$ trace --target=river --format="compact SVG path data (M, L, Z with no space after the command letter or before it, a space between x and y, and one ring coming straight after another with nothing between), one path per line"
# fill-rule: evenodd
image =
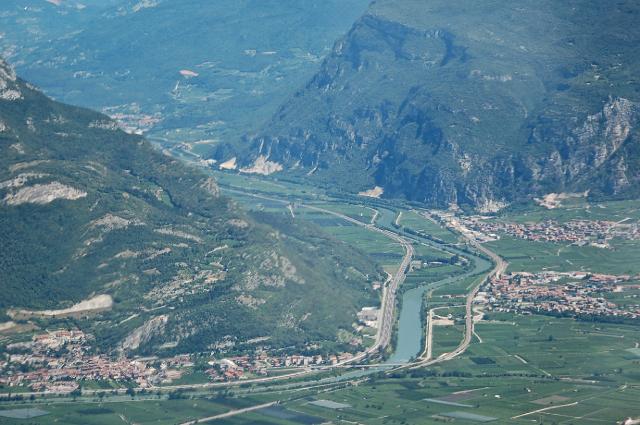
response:
M475 263L473 269L465 273L422 285L404 292L402 296L402 304L397 329L397 337L395 350L386 363L392 364L407 363L420 354L423 348L423 337L425 333L425 327L422 321L421 312L423 308L423 295L429 290L438 288L445 285L453 284L472 275L488 272L492 266L491 262L481 257L467 253L445 244L441 244L426 238L412 234L408 234L396 228L393 224L397 215L394 210L376 205L375 208L380 212L376 222L377 227L385 228L412 240L424 243L438 249L454 253L467 258ZM364 370L347 374L349 376L367 374ZM181 155L187 162L193 159L188 159Z
M380 214L376 224L381 227L394 231L409 239L427 244L435 248L465 257L472 261L474 265L473 269L465 273L422 285L404 292L400 312L397 329L397 337L395 350L387 362L392 364L406 363L420 354L423 348L423 337L425 333L425 327L422 321L421 312L423 308L423 296L427 291L458 282L458 281L477 274L488 272L492 266L491 262L481 257L464 252L456 248L415 235L404 232L392 226L397 214L389 209L377 207Z

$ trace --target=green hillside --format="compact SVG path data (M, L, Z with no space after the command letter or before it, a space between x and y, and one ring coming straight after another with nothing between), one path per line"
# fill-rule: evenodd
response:
M318 349L334 346L339 329L350 327L359 308L376 300L369 280L377 278L375 262L316 229L295 223L278 215L249 216L221 194L214 180L151 147L143 138L122 132L110 118L95 112L54 102L18 78L4 62L0 62L0 265L1 284L0 311L22 325L51 326L60 321L69 321L96 334L97 344L105 349L120 347L130 351L153 351L166 342L177 352L210 349L224 340L228 347L242 348L244 341L269 335L268 346L299 349L316 342ZM114 301L97 310L76 307L82 312L42 312L43 308L61 310L97 296Z

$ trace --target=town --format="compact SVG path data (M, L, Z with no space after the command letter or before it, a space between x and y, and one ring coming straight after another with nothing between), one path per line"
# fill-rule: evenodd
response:
M640 320L640 302L638 278L625 275L618 276L580 272L563 272L546 271L538 273L519 272L507 274L491 280L482 287L476 298L476 302L487 305L487 311L547 314L583 318L587 317L597 320L628 319L633 320ZM609 295L619 294L630 293L625 298L632 300L623 305L612 302Z
M14 343L6 346L6 351L0 359L0 387L13 388L28 388L35 392L71 393L78 390L83 381L111 381L117 385L134 384L138 388L150 388L163 385L168 385L188 374L193 372L197 365L193 355L179 355L167 358L152 357L131 359L124 357L113 359L103 355L90 354L92 336L78 330L57 330L50 332L34 335L30 341ZM278 374L297 368L319 367L339 364L352 358L354 354L344 353L325 356L319 355L270 355L265 351L259 350L255 354L216 359L211 356L203 361L198 358L199 368L210 382L224 382L269 376L274 373Z
M637 222L631 223L624 221L618 222L598 220L572 220L562 223L552 220L547 220L536 223L513 223L490 220L482 216L473 216L460 219L460 224L481 241L493 240L498 239L500 233L525 240L560 243L567 243L578 246L592 246L600 248L610 248L608 241L614 238L619 238L629 240L640 240L640 227Z

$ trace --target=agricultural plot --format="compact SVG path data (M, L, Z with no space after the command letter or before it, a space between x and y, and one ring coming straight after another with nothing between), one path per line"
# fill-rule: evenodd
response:
M524 389L526 385L522 379L505 382L499 387L495 387L495 380L481 378L476 381L453 377L446 378L432 377L424 379L405 377L403 378L388 378L368 384L331 393L331 397L339 403L352 406L338 411L317 408L309 404L293 403L290 408L306 412L315 416L320 416L335 423L346 423L353 422L371 424L423 424L438 423L441 418L456 412L457 417L478 420L496 419L496 423L511 423L512 406L503 398L505 394L527 394ZM541 389L545 386L539 383Z
M303 184L286 181L281 181L262 177L260 178L235 172L226 172L211 170L211 173L221 186L226 186L233 188L250 191L259 192L265 195L279 196L283 198L293 196L297 197L314 199L325 196L322 189L312 186L307 186Z
M453 283L433 290L430 294L430 298L433 300L441 298L446 299L452 297L463 297L475 286L484 279L485 274L468 276Z
M373 379L367 384L323 394L318 399L350 406L339 410L320 408L307 402L293 402L286 407L338 423L354 422L372 424L422 424L437 423L445 417L461 423L480 423L491 419L491 423L510 424L529 423L533 420L561 424L601 422L614 423L628 417L640 417L640 407L634 402L640 395L640 388L627 383L638 381L637 370L640 358L636 352L637 330L634 326L584 323L569 319L503 314L490 317L475 326L482 340L471 345L467 352L453 361L429 368ZM436 347L457 343L462 339L462 327L444 326L435 328ZM437 333L449 327L452 332Z
M315 224L322 226L325 231L338 239L356 247L360 250L368 254L386 269L390 272L398 267L402 260L404 251L401 245L379 233L349 223L339 218L316 212L309 213L305 212L303 217Z
M629 218L637 220L640 219L640 201L636 200L613 201L598 203L589 203L583 199L576 199L563 202L563 207L554 209L548 209L538 206L529 206L526 211L517 211L505 213L497 218L501 221L522 223L529 222L538 222L548 220L554 220L562 223L571 220L597 220L620 221Z
M0 422L2 422L1 418L20 419L30 419L39 417L47 415L49 413L48 411L36 408L24 408L22 409L14 409L0 410Z
M444 324L442 320L439 320L440 324L433 326L433 358L436 358L445 353L449 353L459 346L464 337L465 327L462 325ZM438 311L438 315L442 312Z
M258 410L254 415L258 417L261 416L276 420L276 423L284 423L280 421L286 421L286 423L292 423L304 425L313 425L322 423L324 420L320 417L310 415L290 410L279 406L271 407Z
M120 425L124 423L171 425L224 412L247 405L246 401L237 399L221 402L205 399L195 400L158 400L98 403L94 402L48 403L45 408L48 413L47 416L33 417L27 422L22 419L12 419L0 418L0 423L9 425L29 423L31 425L42 425L56 423L71 425Z
M477 373L483 371L487 373L526 374L577 381L583 381L593 385L597 381L603 380L609 385L616 382L622 383L637 380L637 375L634 370L639 361L627 349L634 347L638 339L636 326L581 322L575 320L532 315L491 314L484 320L476 324L475 329L484 342L472 344L464 355L450 364L452 368L471 373ZM475 357L486 357L494 360L493 364L479 364L469 359Z
M640 264L637 260L640 256L640 242L615 240L611 244L614 249L606 249L587 246L583 247L546 242L522 240L507 236L503 236L500 240L490 242L485 244L486 247L500 255L509 262L509 271L524 271L535 272L544 270L565 271L586 271L609 274L635 274L640 273Z
M309 403L309 404L330 409L343 409L351 407L350 405L342 403L338 403L330 400L318 400L314 401Z
M425 267L420 269L415 269L407 274L407 276L402 288L407 289L419 286L436 282L440 280L460 274L464 272L463 267L452 265L444 265L440 266Z
M450 261L450 260L453 255L449 252L427 245L423 243L414 243L415 259L425 262L441 262L445 263Z

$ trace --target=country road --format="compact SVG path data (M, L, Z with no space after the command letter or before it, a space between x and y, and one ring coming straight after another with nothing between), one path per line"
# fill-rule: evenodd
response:
M273 406L278 404L278 402L271 402L263 404L249 407L241 409L234 410L220 414L191 421L185 422L179 425L192 425L196 424L209 422L220 419L223 419L250 412L253 411L262 409Z

